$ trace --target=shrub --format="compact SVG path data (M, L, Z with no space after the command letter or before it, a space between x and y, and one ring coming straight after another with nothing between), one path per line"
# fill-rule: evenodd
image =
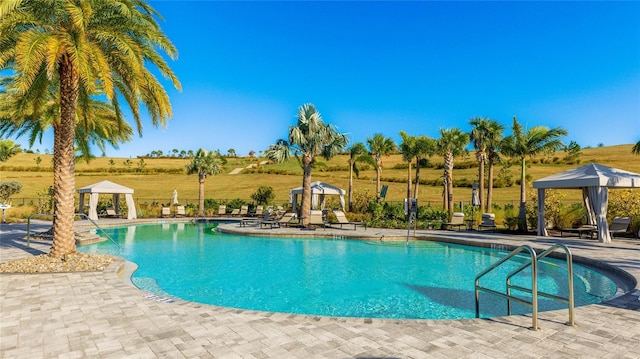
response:
M265 205L272 202L275 198L275 194L272 187L268 186L259 186L253 194L251 194L251 198L258 204L261 205Z

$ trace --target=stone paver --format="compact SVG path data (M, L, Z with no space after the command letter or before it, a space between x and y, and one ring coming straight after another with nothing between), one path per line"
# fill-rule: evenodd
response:
M616 238L609 246L587 239L550 237L508 236L491 233L435 231L417 231L416 235L457 242L470 241L480 245L516 247L525 244L544 249L559 241L569 246L577 262L587 260L608 270L610 264L627 272L632 282L626 292L604 303L576 308L576 327L566 326L567 310L539 313L541 331L531 331L531 316L517 316L487 319L455 320L393 320L321 317L238 310L176 300L170 303L155 300L122 279L123 259L99 273L0 274L0 358L330 358L640 358L640 240ZM26 225L4 223L0 228L0 263L49 251L50 242L32 240L28 248L24 239ZM341 237L349 235L373 238L403 238L407 232L370 228L357 230L319 229L313 234ZM300 235L300 229L269 229L261 231L275 235ZM232 232L241 229L235 224L224 224L221 228ZM37 221L33 226L36 230L48 228L49 224ZM241 230L257 233L259 229L248 227Z

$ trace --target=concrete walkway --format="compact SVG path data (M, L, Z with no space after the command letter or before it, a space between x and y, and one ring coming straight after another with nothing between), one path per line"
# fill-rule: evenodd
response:
M530 330L531 318L526 316L465 320L390 320L320 317L239 310L181 301L167 301L139 290L122 280L124 261L118 261L103 272L42 274L0 274L0 358L337 358L640 358L640 251L640 240L616 239L609 245L602 245L592 240L573 238L538 238L530 236L508 236L490 233L434 231L417 231L417 235L457 241L471 241L486 245L518 246L527 243L537 248L547 248L551 243L562 242L569 246L577 261L588 259L598 260L605 269L615 266L629 274L632 282L626 293L604 303L576 308L576 327L566 326L567 310L540 313L540 331ZM0 226L0 263L48 251L51 243L32 241L28 248L24 239L26 225L6 224ZM332 236L403 237L407 232L369 228L365 230L320 229L312 233ZM265 229L265 234L301 234L299 229ZM238 224L220 225L227 230L239 230ZM36 228L45 229L51 225L37 221ZM256 232L260 230L248 227L241 229Z

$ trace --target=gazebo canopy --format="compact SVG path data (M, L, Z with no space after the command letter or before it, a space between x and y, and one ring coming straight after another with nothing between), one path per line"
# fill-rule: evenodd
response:
M84 195L89 193L89 219L98 220L97 209L98 198L99 194L112 194L113 198L114 208L117 214L119 214L119 205L120 195L125 195L125 199L127 204L128 210L127 219L133 219L137 218L135 204L133 197L134 190L130 188L106 180L78 189L78 193L80 194L79 205L79 213L84 213Z
M640 188L640 174L630 172L593 163L533 181L533 187L538 189L538 235L547 236L544 218L544 204L545 188L582 189L584 201L588 214L588 223L597 225L599 242L611 242L606 218L608 201L608 188Z
M340 203L343 211L345 208L345 204L344 195L346 192L345 190L340 188L320 181L316 181L311 184L312 209L317 209L319 203L322 209L324 209L325 199L325 195L336 195L340 196ZM297 195L302 194L303 190L303 187L298 187L290 190L290 201L292 204L294 213L296 211Z

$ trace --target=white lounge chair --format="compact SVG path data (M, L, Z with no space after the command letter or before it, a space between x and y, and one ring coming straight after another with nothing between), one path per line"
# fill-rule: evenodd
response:
M333 212L336 218L337 222L336 224L340 224L341 229L344 224L350 225L354 225L354 230L356 230L358 225L363 226L365 226L364 227L366 231L366 223L364 222L352 222L348 220L344 212L342 211L334 210Z
M495 232L497 228L495 224L495 214L493 213L483 213L481 222L478 226L478 230L485 229L491 229Z
M461 227L465 225L464 220L464 213L460 212L454 212L452 215L451 221L447 223L443 223L443 226L445 229L449 228L453 229L453 227L457 227L459 232Z
M611 225L609 227L610 236L613 238L615 233L616 234L626 234L630 225L631 221L631 217L615 217L612 221Z

